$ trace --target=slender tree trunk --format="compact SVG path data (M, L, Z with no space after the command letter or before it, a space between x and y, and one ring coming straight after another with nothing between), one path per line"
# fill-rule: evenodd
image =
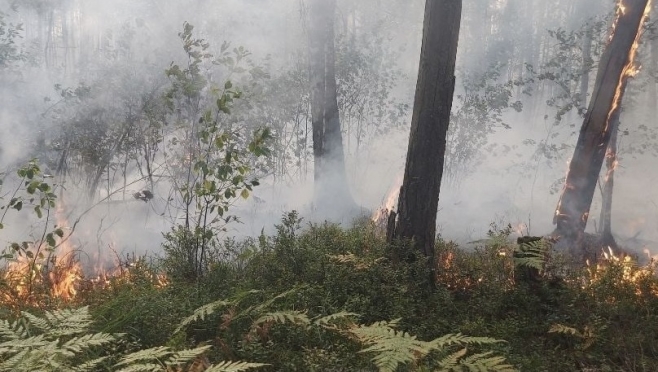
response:
M595 84L587 113L585 117L570 165L563 192L555 214L554 222L557 226L555 234L565 246L573 248L580 247L587 222L594 193L605 154L610 142L613 126L613 119L618 113L624 92L624 82L632 75L634 51L633 47L640 35L648 0L625 0L624 4L626 8L624 13L618 12L615 30L601 58Z
M322 209L352 209L354 205L347 181L338 102L335 66L335 47L334 22L336 7L336 0L310 0L309 8L310 20L309 25L311 101L311 107L313 139L315 193L316 206Z
M404 178L400 193L398 209L398 218L394 232L387 234L394 238L412 239L416 248L428 258L433 273L434 267L434 248L436 228L436 220L446 145L446 138L450 117L455 81L455 65L460 26L462 4L462 0L426 0L422 45L419 69Z

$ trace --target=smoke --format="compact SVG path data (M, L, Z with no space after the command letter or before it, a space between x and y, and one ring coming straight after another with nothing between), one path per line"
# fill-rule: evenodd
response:
M253 94L243 111L236 110L235 125L271 126L282 149L268 171L261 172L261 183L247 200L238 199L230 210L241 222L227 225L227 236L244 237L273 232L283 213L296 208L308 222L328 220L345 224L380 207L404 167L419 58L424 1L339 1L336 21L338 82L347 180L357 208L333 197L320 207L314 200L313 168L307 90L308 19L303 0L135 1L66 0L33 8L19 2L19 12L12 12L6 3L0 3L10 21L25 24L20 46L33 57L31 61L19 61L11 74L3 70L0 94L0 167L10 171L37 155L48 172L55 172L62 153L51 149L63 124L89 130L130 118L150 103L144 97L155 98L165 93L170 83L164 73L172 61L183 66L187 61L178 35L186 21L195 26L194 36L210 42L210 52L218 56L223 41L249 49L250 59L270 76L248 86ZM519 113L507 106L495 119L469 116L457 123L464 134L458 149L483 140L471 162L453 177L444 177L439 204L438 231L444 238L467 242L484 237L492 222L522 226L523 233L544 234L553 230L552 215L581 120L572 110L556 125L556 108L545 103L560 94L560 88L549 82L535 82L531 95L523 94L527 86L509 86L510 101L521 100L524 109ZM458 58L457 90L453 112L457 112L468 101L460 97L488 97L487 105L499 99L484 87L474 88L470 81L489 72L491 66L501 66L497 76L487 78L490 85L528 78L527 64L539 71L545 55L557 45L547 29L577 29L586 19L613 12L610 2L593 0L575 10L567 0L555 2L511 0L497 2L476 1L465 4ZM171 209L171 181L162 176L152 187L135 166L127 167L125 176L118 161L106 169L92 198L86 197L84 168L68 174L60 194L70 225L80 218L72 239L93 260L95 254L106 259L115 254L161 252L162 233L180 221L180 213ZM655 225L658 221L652 146L649 131L639 131L652 107L645 89L636 94L639 103L626 105L621 126L630 133L622 139L621 165L616 178L613 211L613 230L625 238L658 241ZM2 243L35 235L39 221L25 213L13 213L2 233ZM91 89L86 97L64 97L55 85L74 90L82 83ZM155 197L147 202L132 198L132 193L151 188ZM95 117L97 127L81 119ZM590 216L598 216L596 200ZM477 138L467 137L478 126ZM214 84L227 76L215 75ZM644 138L643 147L634 145Z

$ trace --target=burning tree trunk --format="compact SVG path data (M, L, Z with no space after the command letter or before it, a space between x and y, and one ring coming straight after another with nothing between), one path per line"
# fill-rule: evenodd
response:
M413 239L415 246L428 257L433 268L436 219L441 181L442 177L447 134L453 97L455 78L454 74L459 33L462 4L462 0L426 0L425 14L421 55L405 172L398 203L398 219L393 232L386 234L393 238Z
M610 143L613 127L613 121L618 112L624 92L625 81L637 72L634 62L643 23L649 11L648 0L624 0L619 3L610 40L600 60L595 84L587 111L570 165L563 192L553 221L558 225L554 234L561 239L561 243L568 247L577 247L582 240L598 178L606 152Z
M336 7L336 0L310 0L309 5L310 21L309 25L311 102L314 159L315 163L314 176L316 187L316 201L323 205L333 205L337 202L353 203L347 182L337 96L337 87L335 71L334 19Z

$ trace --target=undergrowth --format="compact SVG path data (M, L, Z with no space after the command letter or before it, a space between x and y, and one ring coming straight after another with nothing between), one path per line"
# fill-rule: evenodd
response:
M658 370L658 286L653 265L641 267L631 260L612 257L596 265L575 268L544 239L516 244L509 229L493 229L490 237L467 249L440 239L436 243L436 288L429 292L423 282L428 277L425 259L399 260L415 253L405 243L387 244L380 231L365 220L349 229L329 224L306 224L294 213L285 216L274 235L241 241L227 240L213 248L204 277L172 276L165 287L146 280L83 290L74 306L89 306L87 322L74 333L57 336L34 319L46 319L57 311L77 312L83 310L30 310L21 314L4 312L10 320L2 326L24 336L8 340L6 331L1 332L0 362L7 365L21 352L27 353L20 363L57 363L76 369L103 357L93 370L118 370L155 362L163 370L240 370L257 366L260 371L613 371L636 372ZM186 354L194 362L174 368L166 363ZM164 260L161 267L143 267L145 271L172 272L171 260ZM67 351L67 341L90 339L74 351ZM27 344L21 337L41 337L35 346L16 348ZM17 342L12 350L5 343ZM40 357L48 349L48 358Z

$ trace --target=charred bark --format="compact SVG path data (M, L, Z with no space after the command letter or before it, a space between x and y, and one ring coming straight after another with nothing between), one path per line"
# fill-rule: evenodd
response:
M426 0L425 14L419 70L403 184L400 190L398 206L398 218L394 232L388 233L395 239L412 239L415 247L428 258L433 271L434 266L434 248L436 228L436 220L446 144L446 138L449 122L455 82L454 74L462 8L462 0Z
M314 179L316 186L316 203L328 206L340 201L345 202L349 205L353 204L347 181L337 94L337 86L335 68L335 46L334 23L336 7L336 0L309 0L309 53L311 93L311 109L313 138L314 170Z
M648 0L624 0L625 12L618 12L614 32L600 60L596 80L588 108L570 165L563 192L554 217L554 222L557 226L554 234L561 239L560 244L572 249L577 248L582 240L598 178L606 152L610 142L612 131L611 123L619 108L624 92L624 81L632 74L633 66L634 46L640 33Z

